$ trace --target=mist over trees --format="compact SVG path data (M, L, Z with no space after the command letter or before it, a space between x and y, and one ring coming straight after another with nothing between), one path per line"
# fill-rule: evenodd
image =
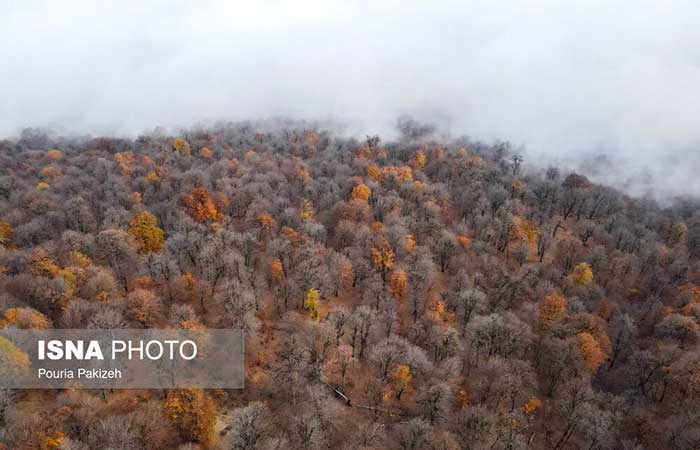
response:
M439 139L430 127L404 117L397 140L341 138L325 130L290 121L278 128L250 122L189 129L172 136L158 131L132 139L57 137L29 128L18 139L0 141L0 307L2 328L243 328L247 337L245 390L98 391L0 391L0 448L84 450L304 449L489 450L548 449L694 450L700 447L700 199L687 198L668 205L632 198L580 175L553 167L540 173L508 142L489 144L464 138ZM0 341L0 360L23 364L10 346Z

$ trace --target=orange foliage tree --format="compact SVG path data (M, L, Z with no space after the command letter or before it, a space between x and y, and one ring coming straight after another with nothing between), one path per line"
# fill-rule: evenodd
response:
M354 187L351 193L351 200L360 200L364 202L368 201L372 193L371 189L366 185L363 182Z
M545 297L540 305L538 321L539 325L543 329L561 321L564 317L566 312L567 302L565 298L556 294L550 294Z
M203 223L209 221L214 221L221 222L223 219L223 215L218 211L217 206L208 190L203 188L195 188L190 193L183 196L181 202L189 216L198 223Z
M539 409L541 408L542 404L541 400L538 399L533 397L528 400L523 406L523 413L529 416L536 414Z
M41 313L31 308L16 307L7 309L4 314L4 320L0 320L0 327L3 328L10 326L23 329L47 329L52 325L49 319Z
M41 176L47 179L53 179L58 177L62 175L64 173L63 172L60 168L52 166L46 166L48 167L44 167L41 171Z
M367 168L367 173L370 178L375 181L380 181L382 176L382 169L376 165L372 165Z
M409 366L401 364L396 366L395 370L393 372L390 380L393 388L395 392L396 399L399 400L404 392L409 388L413 379L411 371Z
M395 299L400 301L404 300L407 294L408 279L406 271L401 270L393 271L390 278L390 288L391 292Z
M282 262L278 257L272 261L271 266L271 274L273 282L279 283L285 278L284 271L284 267Z
M62 157L62 153L61 151L56 149L52 149L47 152L47 156L49 160L55 162L59 161Z
M467 249L471 247L473 241L472 238L470 238L466 236L457 236L457 241L463 249Z
M121 152L115 154L114 159L122 175L129 176L133 173L135 162L134 154L131 152Z
M582 358L586 367L592 374L596 372L605 359L605 355L596 339L588 332L583 332L576 335L576 339L581 353Z

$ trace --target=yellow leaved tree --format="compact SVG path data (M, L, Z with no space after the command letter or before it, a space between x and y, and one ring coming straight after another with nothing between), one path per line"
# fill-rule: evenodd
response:
M319 300L320 294L318 290L314 288L308 290L305 301L305 308L309 311L310 315L313 320L318 320L319 316L318 305L319 307Z
M427 159L425 154L423 150L419 150L416 155L416 160L415 158L416 165L417 167L422 168L425 166Z
M177 430L182 438L186 441L208 444L213 436L214 428L216 421L216 409L213 400L201 390L191 389L173 390L169 391L164 406L164 415L173 425Z
M394 262L394 252L390 245L386 240L382 240L377 246L372 246L370 250L371 256L375 267L380 273L384 281L386 281L386 274L393 268Z
M27 375L29 373L30 363L28 354L16 347L14 343L4 337L0 337L0 377L7 379L13 379Z
M178 138L173 141L173 148L176 152L182 156L188 157L191 156L191 148L189 144L186 140L181 138Z
M135 239L139 245L139 252L144 254L151 253L159 253L163 247L164 241L164 232L158 225L157 218L148 211L144 211L132 219L129 225L129 232Z
M572 278L575 284L579 286L586 286L590 284L593 280L593 271L588 263L582 262L575 267L572 273Z
M302 206L301 217L303 221L307 222L312 220L314 216L314 211L312 202L309 200L305 199L303 202Z

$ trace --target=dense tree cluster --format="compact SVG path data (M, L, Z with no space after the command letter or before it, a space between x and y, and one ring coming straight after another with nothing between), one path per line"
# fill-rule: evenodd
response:
M0 391L0 448L86 450L302 449L491 450L548 449L694 450L700 447L700 207L697 199L678 200L671 206L629 197L577 174L531 169L507 143L486 144L468 139L436 140L428 128L403 120L397 141L384 143L377 136L358 141L293 123L274 128L267 124L229 124L186 131L175 137L154 133L136 139L51 137L38 130L25 130L18 140L0 142L0 326L21 328L236 327L247 332L246 389L230 391ZM26 362L9 341L0 340L0 361L12 370L26 370Z

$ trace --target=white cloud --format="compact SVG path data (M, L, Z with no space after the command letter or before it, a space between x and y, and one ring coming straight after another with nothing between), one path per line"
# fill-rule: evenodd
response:
M630 172L638 173L646 167L666 192L700 194L700 184L686 161L700 150L700 128L697 124L700 85L700 5L695 1L563 1L559 0L461 1L272 1L254 2L208 1L0 1L0 135L13 135L23 126L50 126L77 132L131 134L158 126L183 126L203 120L258 118L279 115L316 119L330 118L350 122L358 132L388 132L399 114L409 113L420 119L439 122L454 134L466 133L485 139L508 139L528 147L530 159L553 159L576 165L580 155L603 152L626 161Z

